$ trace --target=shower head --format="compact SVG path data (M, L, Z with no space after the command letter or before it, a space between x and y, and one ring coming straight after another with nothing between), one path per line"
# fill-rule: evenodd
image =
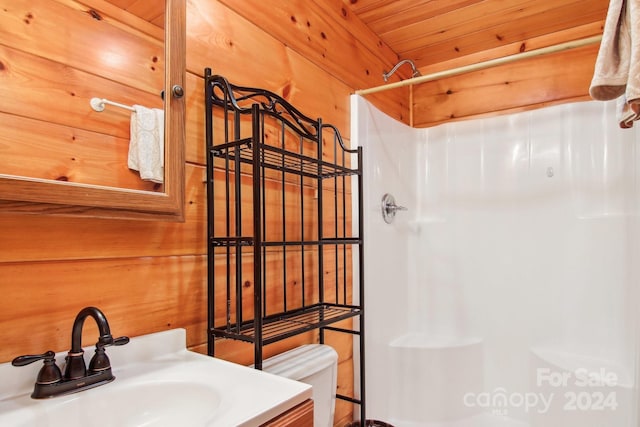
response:
M383 78L386 83L391 75L392 75L396 72L399 67L405 63L409 63L411 65L412 69L412 77L417 77L421 75L420 71L416 69L415 63L410 59L404 59L399 62L388 72L384 72L383 74Z

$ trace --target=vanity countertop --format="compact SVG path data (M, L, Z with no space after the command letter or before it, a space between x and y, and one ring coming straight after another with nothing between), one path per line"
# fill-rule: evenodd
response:
M110 383L74 394L37 400L30 397L37 374L43 363L37 362L25 367L13 367L10 363L0 364L0 426L17 426L47 425L51 427L64 426L172 426L176 425L203 426L258 426L312 397L309 385L187 350L186 345L186 333L183 328L166 331L132 338L128 345L106 348L116 380ZM87 363L93 354L93 346L85 347L85 359ZM59 367L67 356L65 352L56 355Z

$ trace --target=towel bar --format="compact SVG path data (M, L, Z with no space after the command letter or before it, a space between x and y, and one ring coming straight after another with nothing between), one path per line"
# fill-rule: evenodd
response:
M135 111L135 109L131 106L119 103L102 98L97 98L95 97L90 100L90 104L93 110L100 112L104 111L106 104L110 105L125 109L131 111Z

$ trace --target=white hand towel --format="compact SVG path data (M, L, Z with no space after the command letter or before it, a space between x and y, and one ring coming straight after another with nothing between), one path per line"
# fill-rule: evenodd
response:
M162 183L164 176L164 112L160 109L152 109L137 105L132 106L135 111L131 113L130 130L130 142L128 156L128 168L139 171L141 179L147 180L158 183Z

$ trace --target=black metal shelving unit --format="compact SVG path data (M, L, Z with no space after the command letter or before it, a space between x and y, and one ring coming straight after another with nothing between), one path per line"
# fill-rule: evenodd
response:
M215 356L216 341L226 339L240 340L253 345L255 368L262 369L263 346L309 331L318 330L320 343L324 343L326 330L351 334L359 338L360 397L339 395L335 397L360 405L360 420L365 420L364 329L363 192L362 147L353 150L345 147L337 127L307 117L280 96L270 91L233 85L207 68L205 72L205 124L206 132L208 224L208 353ZM358 303L353 302L351 293L356 286L359 291ZM351 271L357 266L357 280L352 279ZM350 192L357 194L357 203L352 203ZM357 226L352 228L351 219L357 219Z

